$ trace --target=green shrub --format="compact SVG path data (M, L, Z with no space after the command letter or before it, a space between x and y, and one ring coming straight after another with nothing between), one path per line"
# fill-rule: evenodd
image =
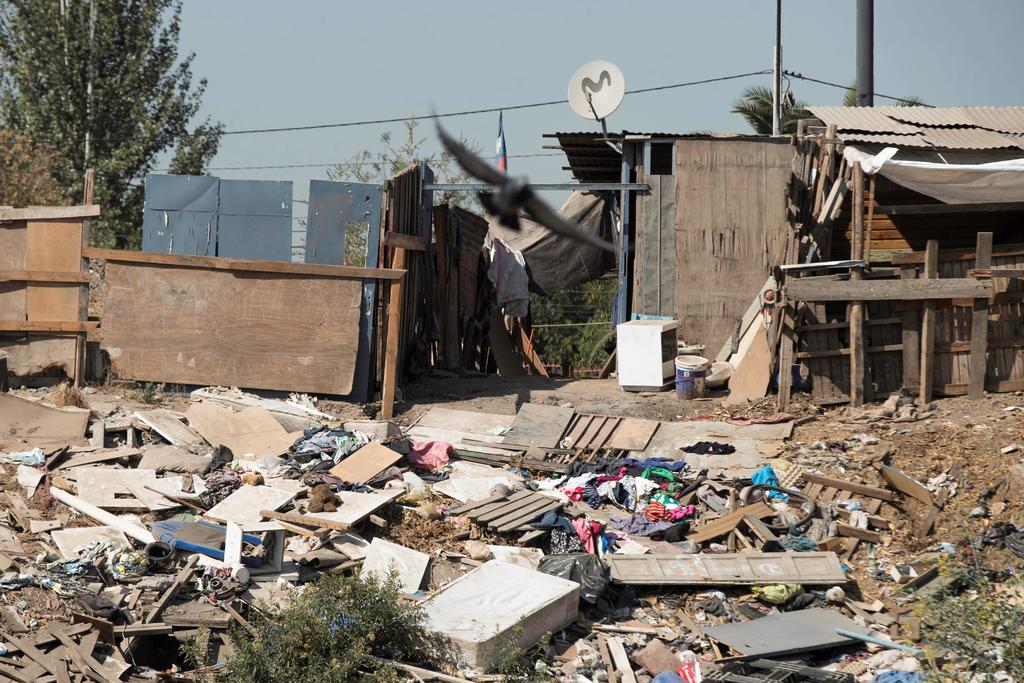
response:
M450 648L439 636L427 632L424 626L424 612L418 604L399 600L400 586L394 577L382 582L369 577L362 580L354 577L326 576L295 597L287 606L252 612L250 622L260 634L255 638L240 628L229 632L237 653L226 665L221 680L231 683L301 683L306 682L345 683L357 681L398 681L397 672L374 657L412 663L425 663L447 661Z

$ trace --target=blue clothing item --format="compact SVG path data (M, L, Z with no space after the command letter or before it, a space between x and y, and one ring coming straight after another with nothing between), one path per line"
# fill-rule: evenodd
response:
M917 672L909 672L889 671L878 674L872 681L872 683L923 683L925 677L921 674Z
M598 488L595 482L592 480L583 487L582 500L588 504L591 508L596 509L600 508L603 503L603 496L598 492Z
M666 469L673 472L679 472L687 468L687 463L683 460L674 461L665 457L655 457L640 461L632 458L625 458L622 462L630 466L636 466L644 468L653 468L657 467Z
M684 683L682 678L674 671L665 671L658 674L652 679L652 683Z
M751 476L752 483L756 485L758 484L779 487L779 481L771 465L764 465ZM777 492L766 492L766 496L770 499L775 500L788 500L788 495Z

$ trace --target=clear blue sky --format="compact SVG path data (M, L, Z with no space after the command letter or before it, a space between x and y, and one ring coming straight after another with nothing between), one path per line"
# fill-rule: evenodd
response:
M629 88L640 88L771 68L775 1L735 0L657 2L492 2L453 0L438 2L340 2L324 0L184 0L181 52L195 52L194 75L209 79L202 112L222 122L229 130L349 121L498 106L565 98L568 78L579 65L594 59L610 59L623 70ZM876 0L875 90L885 94L919 96L932 105L1024 105L1024 40L1024 0ZM849 84L855 73L855 0L783 0L784 67L823 80ZM750 132L743 120L728 110L747 83L771 84L767 77L630 96L608 122L611 130L682 132L707 129L719 132ZM362 148L377 149L382 130L402 131L397 125L225 137L212 167L323 163L343 161ZM504 122L510 155L543 153L544 132L592 129L595 124L579 118L565 104L505 113ZM326 177L322 168L213 171L222 178L292 180L295 199L305 199L310 179ZM569 181L561 156L510 160L510 171L538 182ZM446 126L478 141L486 153L494 148L496 113L446 119ZM798 98L816 104L839 104L843 91L795 80L790 86ZM295 203L296 216L305 216L305 204ZM432 137L430 124L419 130Z

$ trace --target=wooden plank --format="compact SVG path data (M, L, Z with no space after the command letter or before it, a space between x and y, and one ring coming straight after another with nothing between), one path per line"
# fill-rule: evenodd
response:
M89 274L81 272L55 271L44 270L26 271L0 270L0 282L35 282L72 284L79 286L89 283Z
M402 459L402 455L378 442L370 442L360 448L329 470L329 473L348 483L364 483L381 472Z
M785 302L782 307L782 312L779 347L778 386L778 397L777 404L780 412L785 412L788 407L792 390L792 367L794 363L794 357L796 341L795 310L791 302Z
M111 369L115 376L127 379L343 395L351 391L358 347L362 284L357 280L163 266L109 261L106 267L103 347L111 357Z
M425 252L426 246L423 238L417 235L405 234L391 231L387 231L383 237L383 246L391 248L401 248L408 251Z
M967 271L967 277L984 278L1012 278L1017 279L1024 278L1024 268L974 268Z
M987 298L993 294L992 282L975 280L970 278L919 280L865 280L804 282L800 279L789 282L784 288L785 298L790 301L858 301L926 300L968 298Z
M556 447L574 413L573 408L564 408L542 404L524 403L521 407L511 427L505 435L505 443L546 448Z
M522 525L529 523L538 516L548 511L558 509L565 505L561 500L552 499L551 502L541 507L531 509L517 516L511 516L500 521L500 526L493 523L489 526L500 533L511 531Z
M939 203L931 204L883 205L876 208L876 212L890 216L925 216L946 215L962 213L996 213L1024 211L1024 202L988 202L984 203L948 204Z
M973 300L972 313L970 364L968 396L974 399L981 398L984 392L985 378L987 367L987 347L989 320L989 303L986 297ZM991 265L993 232L978 232L976 239L976 253L975 268L982 269L988 269Z
M82 671L90 677L105 683L115 683L120 680L105 673L103 665L93 658L91 650L87 650L72 639L57 625L50 623L47 628L60 642L71 657L72 661L76 663Z
M908 496L912 497L928 506L931 506L935 503L933 493L921 483L898 469L885 465L881 465L880 470L889 485Z
M919 399L922 404L930 403L933 392L935 359L934 354L937 312L935 302L926 300L923 305L921 335L920 380ZM928 240L926 249L923 276L925 280L935 280L938 276L938 256L939 250L937 240Z
M881 542L881 535L876 532L844 524L836 524L836 528L838 536L853 538L877 544Z
M78 321L43 320L16 321L0 320L0 332L23 332L46 333L68 333L83 332L98 329L100 322Z
M382 389L382 417L387 420L394 416L394 403L397 384L399 346L401 337L402 312L404 297L404 280L390 283L387 316L386 338L384 353L385 358ZM406 263L406 250L401 247L395 247L392 258L392 267L404 270Z
M901 325L902 349L902 387L913 393L918 393L920 384L921 330L920 312L906 307L902 312L899 321ZM912 268L903 268L900 272L901 279L916 279L916 271Z
M302 514L293 512L281 512L263 509L258 513L264 518L287 522L309 527L322 528L326 528L338 531L348 531L352 528L351 524L336 521L321 517L316 517L307 513Z
M618 450L641 451L645 449L660 425L660 422L635 418L625 418L612 435L606 447Z
M0 222L40 220L59 220L98 217L100 213L100 205L91 204L83 206L42 206L19 208L4 207L0 208Z
M610 579L617 583L637 585L748 585L786 583L809 585L833 585L846 582L847 578L834 552L768 553L745 552L723 554L609 555L605 558L610 566Z
M606 643L617 674L621 683L637 683L637 679L629 661L625 648L621 639L617 637L607 637Z
M27 639L17 638L5 631L0 633L5 641L16 647L27 657L50 673L55 675L58 681L62 681L69 682L66 666L51 654L47 654L41 651Z
M199 555L191 555L184 567L179 571L171 585L165 590L143 618L142 622L148 624L154 623L184 585L190 581L199 559Z
M714 539L728 533L742 522L744 516L751 516L761 519L773 516L775 511L761 501L752 505L742 507L696 529L687 536L687 540L699 543Z
M829 477L823 475L804 472L802 475L804 479L810 483L817 483L824 486L863 495L883 501L891 502L895 500L895 496L892 491L867 485L850 482L835 478Z
M262 273L286 276L313 276L317 278L336 278L360 280L370 279L394 281L404 279L404 269L388 269L301 263L188 255L140 252L95 248L87 248L82 251L85 258L94 258L122 264L144 264L183 268L191 270L205 269L241 273Z
M848 314L850 349L850 403L854 406L862 406L865 399L865 372L864 305L863 301L857 300L850 303ZM865 253L864 194L864 173L860 164L852 164L853 195L851 227L853 233L851 255L854 260L862 260ZM853 268L850 273L850 282L862 281L862 270Z
M975 260L976 247L952 249L942 250L939 254L939 262L971 261ZM917 251L905 253L893 254L890 261L895 265L918 265L926 263L926 252ZM1024 244L1006 244L998 246L994 251L994 257L1012 257L1024 255Z

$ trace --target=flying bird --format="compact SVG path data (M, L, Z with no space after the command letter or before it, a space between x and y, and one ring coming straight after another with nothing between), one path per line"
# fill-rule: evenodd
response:
M478 193L480 201L487 212L498 217L501 224L518 231L520 227L519 216L520 211L553 232L593 245L608 251L614 251L614 246L596 235L586 232L554 210L536 194L525 179L509 176L479 158L447 133L438 122L437 129L442 145L468 174L478 180L496 187L495 191L483 191Z

